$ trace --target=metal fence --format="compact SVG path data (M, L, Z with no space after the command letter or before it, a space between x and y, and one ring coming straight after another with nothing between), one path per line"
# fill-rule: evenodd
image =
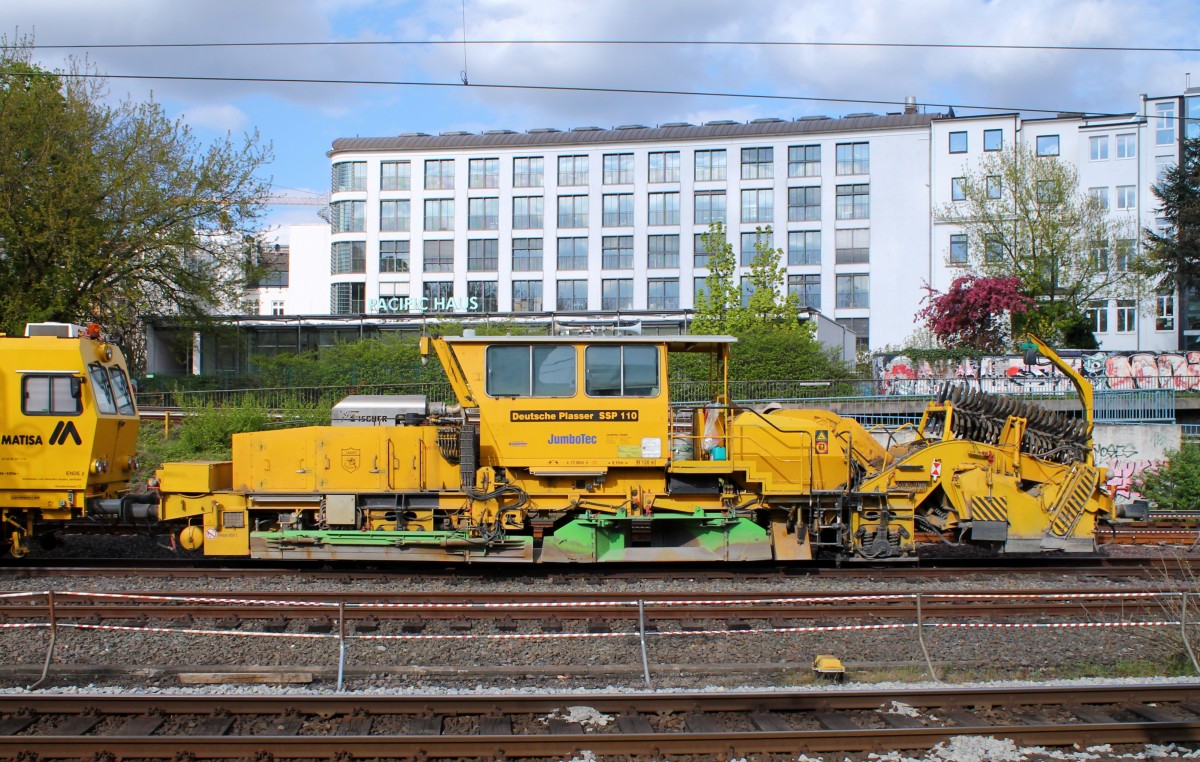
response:
M828 380L743 380L730 382L730 397L738 403L750 405L779 402L792 407L825 409L870 425L898 426L919 421L921 412L947 381L917 380L902 393L894 385L884 391L887 381L875 379L836 379ZM454 394L448 383L379 384L144 392L137 396L141 408L196 408L252 405L274 410L329 406L351 394L425 395L430 401L454 402ZM1095 396L1095 420L1100 423L1175 423L1176 390L1171 388L1124 390L1098 384ZM982 391L1049 405L1062 412L1071 413L1079 409L1075 387L1058 383L1015 385L995 379L965 379L957 383ZM711 386L707 381L677 381L669 384L674 405L698 405L712 400Z

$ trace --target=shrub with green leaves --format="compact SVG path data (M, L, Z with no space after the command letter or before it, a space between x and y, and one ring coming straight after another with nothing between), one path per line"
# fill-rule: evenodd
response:
M1195 510L1200 508L1200 446L1193 443L1184 443L1179 450L1171 450L1166 453L1166 460L1156 468L1145 471L1135 482L1139 492L1161 510Z

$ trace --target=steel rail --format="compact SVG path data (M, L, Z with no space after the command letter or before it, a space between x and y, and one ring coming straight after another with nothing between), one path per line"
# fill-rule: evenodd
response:
M156 757L189 754L198 759L253 758L258 752L269 751L275 759L349 754L353 757L393 757L404 754L435 758L543 757L586 748L598 754L692 754L815 751L859 752L927 748L954 735L1002 736L1023 744L1068 746L1085 737L1089 743L1200 742L1200 707L1187 703L1200 694L1200 682L1150 685L1090 686L1029 686L1005 688L942 688L914 690L698 693L529 695L525 694L379 696L373 695L235 696L121 695L0 695L0 714L33 713L31 719L50 715L91 713L92 717L160 715L170 719L180 715L344 718L372 718L386 714L437 720L436 728L425 722L427 735L404 734L298 735L123 735L35 735L0 735L0 755L37 753L41 759L76 758L104 751L122 757ZM683 731L653 732L647 722L587 734L577 725L563 734L528 732L529 722L522 734L444 732L441 717L479 717L479 731L486 729L482 718L546 715L579 705L623 717L681 715ZM946 715L952 724L885 728L860 726L852 713L830 721L831 713L869 712L878 720L893 701ZM1037 715L1022 718L1021 710L1051 707L1091 707L1076 714L1071 722L1053 723ZM741 715L740 727L757 726L759 730L717 728L717 713ZM822 728L794 729L785 719L791 715ZM999 709L1012 714L995 723L981 716ZM1119 721L1104 712L1139 715L1135 721Z

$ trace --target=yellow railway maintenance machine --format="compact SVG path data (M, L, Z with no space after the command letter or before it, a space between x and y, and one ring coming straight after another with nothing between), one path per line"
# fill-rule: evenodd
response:
M805 560L822 551L856 559L901 559L913 556L918 538L982 544L1004 551L1093 551L1095 519L1112 508L1102 470L1091 465L1090 393L1083 396L1088 417L1082 421L1002 399L950 390L928 409L916 441L887 450L856 421L818 410L751 411L728 402L729 336L582 337L464 337L423 338L421 356L436 355L451 381L457 404L431 403L422 396L352 397L335 406L333 425L235 435L232 463L166 463L159 472L162 519L192 522L181 536L184 545L213 554L285 559L451 560L505 562L710 561ZM709 366L708 393L672 399L667 362L682 354L698 354Z
M126 492L135 464L138 415L121 351L101 337L99 328L56 323L28 324L23 338L0 335L0 522L6 547L13 556L25 556L31 537L50 545L56 531L68 522L88 517L153 516L153 506L143 502L135 505Z

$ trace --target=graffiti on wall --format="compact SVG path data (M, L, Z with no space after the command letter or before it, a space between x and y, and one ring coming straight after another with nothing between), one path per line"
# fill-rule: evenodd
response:
M915 361L903 354L880 354L873 357L873 374L882 395L935 394L945 382L969 380L977 382L984 392L1069 392L1072 388L1070 380L1051 365L1026 366L1023 356L991 356L950 361ZM1089 379L1097 390L1173 389L1178 390L1200 390L1200 351L1166 353L1098 351L1081 357L1063 358L1071 367Z
M1093 447L1095 464L1108 469L1107 485L1117 503L1125 503L1143 498L1138 489L1138 483L1147 471L1153 470L1164 462L1168 451L1179 448L1181 428L1173 425L1102 425L1096 425Z

